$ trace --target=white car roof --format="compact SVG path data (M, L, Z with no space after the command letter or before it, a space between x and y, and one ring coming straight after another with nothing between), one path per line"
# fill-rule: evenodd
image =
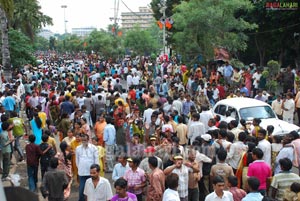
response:
M216 106L222 104L230 106L239 110L242 108L248 107L263 106L269 106L268 104L262 101L251 98L231 98L227 99L224 99L217 102Z

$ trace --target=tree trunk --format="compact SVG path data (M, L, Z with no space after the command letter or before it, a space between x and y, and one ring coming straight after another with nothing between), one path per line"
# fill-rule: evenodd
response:
M282 48L281 47L280 52L278 59L279 65L282 66L285 53L285 50L286 49Z
M264 66L265 53L265 49L264 47L260 47L259 44L257 37L256 35L255 38L255 42L257 49L257 50L259 54L260 62L260 66Z
M1 32L2 49L1 47L2 55L3 74L5 79L9 79L12 77L11 72L11 62L9 46L8 35L8 22L5 11L0 7L0 14Z

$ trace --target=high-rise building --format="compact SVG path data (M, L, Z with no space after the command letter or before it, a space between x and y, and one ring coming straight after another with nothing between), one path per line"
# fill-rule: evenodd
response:
M72 34L76 35L80 37L85 37L89 35L92 31L97 30L95 27L84 27L80 28L72 28Z
M145 29L150 27L154 20L153 13L151 9L146 7L139 7L139 12L122 12L121 15L121 24L122 28L124 31L132 29L134 26L138 25L140 28Z

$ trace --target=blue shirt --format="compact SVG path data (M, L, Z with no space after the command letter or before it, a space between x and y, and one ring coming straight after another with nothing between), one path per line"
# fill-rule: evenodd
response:
M14 111L15 100L12 96L8 96L3 100L2 104L4 107L6 111Z
M182 110L184 115L188 115L190 111L190 107L193 106L194 106L194 102L191 101L187 102L187 101L183 103L183 110Z
M115 127L111 124L107 124L104 129L104 138L103 138L106 145L112 145L116 144L116 132Z
M247 194L242 200L243 201L261 201L263 199L263 195L262 197L261 193L257 192L251 192Z
M121 177L123 177L124 176L126 171L131 168L129 166L127 162L125 166L125 167L120 163L118 163L114 166L112 176L112 180L115 181Z
M224 75L225 77L229 77L232 76L233 72L233 67L230 65L226 66L224 68Z
M62 103L60 107L61 110L61 114L66 113L70 115L71 114L74 112L74 107L73 103L70 102L70 101L66 101Z

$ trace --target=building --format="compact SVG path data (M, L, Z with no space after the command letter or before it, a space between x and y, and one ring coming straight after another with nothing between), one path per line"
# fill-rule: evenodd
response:
M89 35L92 31L97 30L95 27L84 27L80 28L72 28L72 34L76 35L80 37L85 37Z
M40 36L48 40L51 38L49 37L53 37L55 34L51 31L47 29L42 29L38 34L38 36Z
M137 25L141 28L144 29L148 28L153 24L154 20L153 13L151 9L146 7L139 7L139 12L122 12L121 15L121 24L122 28L124 31L132 29L133 27Z

